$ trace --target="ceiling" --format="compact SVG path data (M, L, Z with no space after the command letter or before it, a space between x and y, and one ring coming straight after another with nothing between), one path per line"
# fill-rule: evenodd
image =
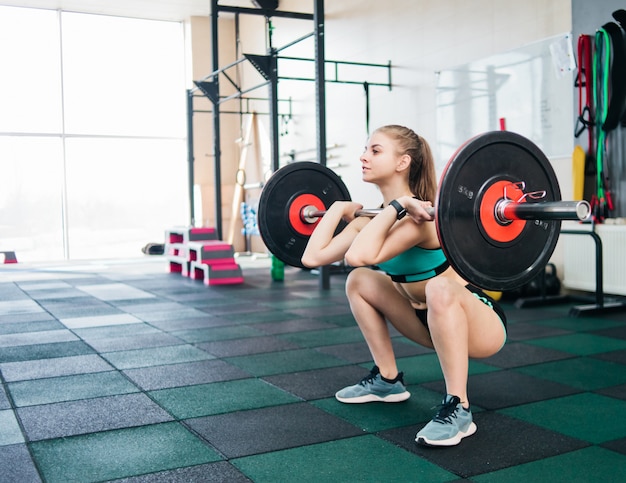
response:
M211 0L0 0L0 5L9 6L30 7L86 13L92 13L119 16L163 20L182 21L191 16L206 16L210 15ZM220 2L220 4L233 5L249 7L253 6L251 0L241 0L237 2Z

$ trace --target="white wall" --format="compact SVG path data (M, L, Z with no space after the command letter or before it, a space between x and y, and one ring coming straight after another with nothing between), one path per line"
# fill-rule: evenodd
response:
M434 146L436 138L435 72L506 51L571 30L571 13L570 0L466 0L393 0L382 2L375 0L325 1L325 47L327 59L380 64L392 63L392 90L374 86L370 87L370 130L380 125L391 123L405 124L424 136ZM361 182L358 158L366 141L365 96L363 86L326 84L327 143L342 146L329 152L328 166L342 165L335 171L342 177L354 199L369 207L377 205L380 201L375 189ZM303 149L315 146L314 106L310 100L300 106L309 116L297 118L290 135L282 138L281 143L287 148ZM309 91L313 95L313 85L292 87L293 81L280 84L280 93ZM292 21L276 23L276 46L280 47L280 39L290 37L284 31L294 25ZM280 7L284 11L306 2L282 1ZM363 80L375 72L363 70ZM313 28L305 22L300 27L305 31ZM285 55L293 55L289 49ZM570 189L563 185L563 191Z

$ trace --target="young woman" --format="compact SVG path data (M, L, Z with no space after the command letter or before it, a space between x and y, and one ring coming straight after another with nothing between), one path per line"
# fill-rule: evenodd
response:
M498 304L478 288L469 284L449 266L441 249L432 218L427 211L436 195L436 179L434 161L428 143L408 128L389 124L378 129L371 136L361 159L363 180L378 186L383 198L383 210L374 217L355 217L355 212L363 206L354 202L335 202L322 218L310 238L302 258L304 266L317 267L344 259L353 268L346 281L346 291L352 312L367 343L375 364L371 372L357 384L338 391L335 398L344 403L401 402L410 397L396 363L388 323L409 339L436 351L443 373L447 393L436 415L416 436L416 443L434 446L453 446L477 430L472 420L467 389L469 358L489 357L499 351L506 341L505 316ZM349 224L335 237L335 229L342 219Z

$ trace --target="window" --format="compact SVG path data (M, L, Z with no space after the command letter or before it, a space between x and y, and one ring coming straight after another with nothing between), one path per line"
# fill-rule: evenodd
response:
M149 242L162 242L166 228L188 223L187 169L183 27L180 23L8 7L0 7L0 40L6 48L0 50L4 74L0 79L0 250L15 250L19 261L46 261L68 259L122 258L140 256L142 246Z

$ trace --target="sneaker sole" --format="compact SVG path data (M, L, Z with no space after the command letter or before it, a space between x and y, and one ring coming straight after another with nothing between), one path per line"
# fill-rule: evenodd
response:
M337 400L343 403L354 404L366 403L373 402L378 402L393 403L402 402L408 399L411 395L408 391L404 391L406 392L395 394L391 394L383 397L372 394L363 395L358 397L346 398L336 395L335 396Z
M459 444L463 438L473 435L476 432L477 428L476 424L473 421L468 428L466 432L459 431L454 437L444 440L431 440L423 436L417 436L415 440L418 444L426 446L454 446Z

